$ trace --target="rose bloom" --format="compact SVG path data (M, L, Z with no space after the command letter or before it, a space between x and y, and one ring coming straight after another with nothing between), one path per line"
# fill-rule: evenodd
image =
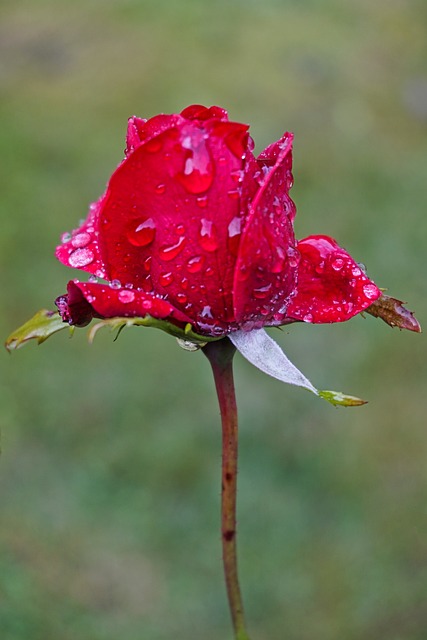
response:
M315 235L296 242L293 226L296 209L288 193L292 185L292 134L287 133L255 157L247 125L228 121L227 112L221 108L192 105L179 114L156 116L148 120L132 117L128 124L125 157L111 177L104 195L91 206L86 221L69 235L65 233L55 255L63 264L91 273L89 282L69 281L67 294L58 298L56 302L63 320L81 327L95 318L151 316L184 327L189 323L197 334L220 337L239 330L247 331L299 321L311 323L344 322L368 307L380 296L380 291L347 252L328 236Z

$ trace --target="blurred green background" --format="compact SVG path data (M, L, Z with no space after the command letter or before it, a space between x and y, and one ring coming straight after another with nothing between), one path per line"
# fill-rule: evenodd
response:
M389 293L407 301L426 325L427 9L425 0L290 1L102 0L3 0L0 7L1 221L1 336L5 336L41 307L51 308L73 273L55 260L53 252L60 235L86 216L88 203L98 198L122 154L127 117L177 111L194 102L223 105L234 120L250 123L258 152L287 129L296 132L294 165L297 236L323 232L336 237ZM70 341L61 333L39 348L34 345L1 360L0 631L2 640L218 640L232 637L221 572L219 524L220 428L211 373L202 355L182 352L172 338L154 330L130 329L115 343L106 331L89 347L83 330ZM371 402L361 409L336 410L306 393L268 378L237 356L236 372L241 431L239 490L240 566L249 627L254 640L422 640L427 630L427 375L425 337L390 329L377 319L357 317L347 324L327 326L294 325L277 338L293 361L318 385L364 396Z

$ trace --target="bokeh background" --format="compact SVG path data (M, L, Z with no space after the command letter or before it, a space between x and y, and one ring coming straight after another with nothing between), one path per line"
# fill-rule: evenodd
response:
M249 123L259 151L287 129L296 132L293 196L297 205L296 234L326 233L336 237L391 294L406 300L426 324L427 5L424 0L291 1L267 0L73 0L3 0L0 6L1 228L1 333L4 337L41 307L51 308L73 273L55 260L53 252L61 233L77 225L121 158L127 117L177 111L194 102L226 106L232 119ZM230 625L222 578L219 522L220 428L211 374L202 354L180 351L172 337L150 329L130 329L115 343L107 331L88 347L84 329L69 341L65 333L1 359L0 630L2 640L186 640L231 638ZM378 319L358 317L341 326L294 325L276 337L293 361L321 388L334 388L370 399L363 409L335 410L305 392L269 379L237 356L236 371L241 430L239 490L240 566L249 627L254 640L422 640L427 630L427 374L425 337L390 329Z

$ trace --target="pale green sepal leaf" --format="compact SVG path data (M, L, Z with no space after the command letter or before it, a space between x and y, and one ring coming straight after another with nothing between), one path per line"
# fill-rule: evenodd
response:
M343 394L344 393L328 390L319 390L318 393L319 397L323 398L335 406L346 406L344 407L360 406L368 403L364 400L357 397Z
M365 403L363 400L334 391L319 391L312 384L290 361L276 342L261 328L247 332L243 331L232 332L228 337L240 353L252 364L265 373L283 382L302 387L336 406L357 406Z
M5 343L6 349L10 352L22 347L29 341L33 339L37 340L38 345L42 343L54 334L65 329L69 330L72 335L74 328L64 322L58 312L42 309L23 325L14 331L7 339Z
M107 327L111 330L118 330L117 337L121 331L125 328L133 326L143 326L156 328L160 329L177 338L186 341L199 345L203 345L210 341L218 340L219 338L199 335L193 331L189 323L183 328L177 326L166 320L157 319L148 315L143 317L117 317L101 320L91 327L88 333L88 339L91 344L100 328Z

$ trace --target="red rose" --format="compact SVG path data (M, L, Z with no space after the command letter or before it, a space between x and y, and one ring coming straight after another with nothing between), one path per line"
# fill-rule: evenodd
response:
M252 154L253 144L246 125L228 121L227 112L220 108L192 105L179 114L159 115L147 120L134 117L129 120L125 158L112 175L105 193L91 208L87 219L80 228L65 236L55 255L63 264L92 273L89 282L70 281L67 295L58 298L57 304L63 320L75 325L86 325L92 317L145 316L166 319L180 327L190 323L197 333L209 336L221 336L241 329L248 330L300 320L313 323L343 322L369 307L380 295L380 291L345 250L329 237L317 234L296 242L293 227L295 206L288 193L292 185L292 134L287 133L256 157ZM96 278L105 279L108 283L97 283Z

